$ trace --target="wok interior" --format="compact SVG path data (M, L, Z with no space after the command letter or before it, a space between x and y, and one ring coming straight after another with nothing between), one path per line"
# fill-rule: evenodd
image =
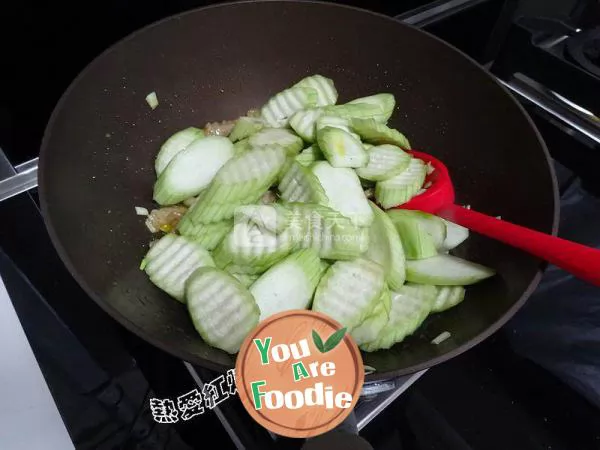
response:
M379 92L392 92L398 104L390 124L407 135L414 148L436 155L447 165L455 185L458 203L470 204L474 209L550 233L554 228L555 198L553 179L542 143L521 109L490 77L461 54L428 35L378 15L329 4L282 2L250 3L216 6L195 11L156 24L121 42L94 61L74 83L58 105L48 127L42 149L40 183L42 206L53 240L71 272L94 299L125 326L166 351L194 363L221 370L232 367L235 358L205 344L194 330L184 307L153 286L138 266L153 236L144 227L144 217L135 215L134 206L152 207L153 161L161 143L177 130L193 125L202 127L206 122L235 118L264 103L273 94L309 74L319 73L333 79L340 94L339 102ZM499 276L468 289L466 301L448 312L430 317L414 336L390 350L363 355L365 363L378 369L373 378L410 373L448 358L481 339L513 311L539 271L540 262L521 252L473 234L456 254L495 268ZM160 105L152 111L143 98L155 90ZM429 342L443 331L450 331L451 338L437 347Z

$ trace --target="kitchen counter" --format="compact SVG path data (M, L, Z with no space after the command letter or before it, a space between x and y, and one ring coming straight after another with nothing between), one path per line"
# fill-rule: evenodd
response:
M2 363L0 373L0 396L3 406L0 410L0 442L2 450L33 450L37 449L54 450L66 450L75 448L44 378L1 277L0 278L0 359Z

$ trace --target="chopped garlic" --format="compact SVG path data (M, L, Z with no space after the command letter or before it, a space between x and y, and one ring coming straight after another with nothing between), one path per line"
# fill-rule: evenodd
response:
M143 207L135 206L135 210L137 215L144 216L148 216L149 214L149 213L148 209Z
M159 229L155 227L153 221L151 217L150 216L146 219L145 224L148 230L152 233L156 233L160 230Z
M443 332L431 341L432 344L438 345L440 344L451 337L451 333L447 332L449 331L445 331Z
M436 169L432 166L431 162L428 162L426 166L427 175L431 175L435 170Z
M154 91L147 95L145 99L149 106L154 110L158 105L159 104L157 96L155 92Z
M261 198L261 203L264 204L271 204L276 202L277 200L277 196L274 191L268 190Z
M377 371L376 370L374 367L373 367L366 365L364 365L364 374L367 375L371 374Z
M211 136L223 136L227 137L231 132L235 125L236 121L232 120L227 120L220 122L211 122L206 124L203 130L206 135Z

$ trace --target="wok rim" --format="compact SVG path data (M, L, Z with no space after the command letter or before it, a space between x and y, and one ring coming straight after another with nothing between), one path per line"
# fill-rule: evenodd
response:
M179 350L179 347L166 344L116 310L90 287L68 256L65 246L59 239L49 211L45 185L50 136L58 116L62 112L64 104L81 81L95 66L99 61L124 43L134 39L145 32L164 23L189 15L216 8L226 8L242 4L263 3L297 4L302 3L333 8L344 8L371 15L424 34L463 58L497 86L515 105L534 133L543 152L551 180L553 193L553 212L551 235L557 236L560 218L560 198L556 173L551 161L551 156L542 135L523 106L508 89L471 57L462 51L432 34L424 30L397 20L390 16L359 7L317 0L244 0L232 1L195 8L180 12L149 23L116 41L88 62L72 81L59 98L47 122L40 145L38 192L42 216L51 241L63 263L71 275L89 297L114 320L138 337L167 353L189 363L220 372L234 368ZM528 299L538 286L548 265L546 261L540 261L537 272L517 301L497 320L480 333L452 350L423 362L399 369L365 375L365 382L389 379L416 373L450 360L468 351L494 334L512 318Z

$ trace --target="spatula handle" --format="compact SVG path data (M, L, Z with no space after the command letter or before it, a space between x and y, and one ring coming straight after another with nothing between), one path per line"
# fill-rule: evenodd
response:
M600 250L589 247L501 220L457 205L448 205L436 214L441 217L481 234L525 251L550 263L593 285L600 286Z

